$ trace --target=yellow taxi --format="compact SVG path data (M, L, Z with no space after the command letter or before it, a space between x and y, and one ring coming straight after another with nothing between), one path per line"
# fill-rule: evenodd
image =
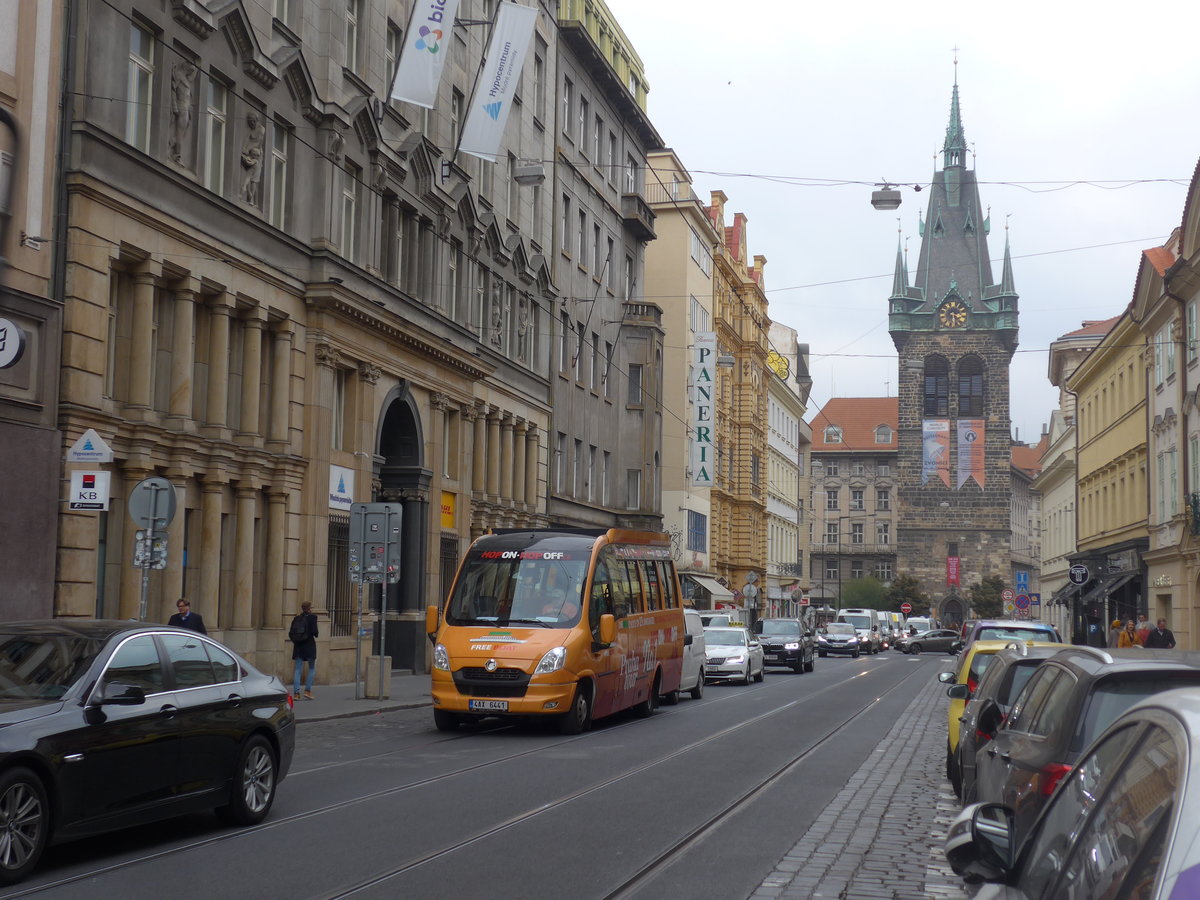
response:
M1000 640L982 640L971 643L957 660L955 669L938 674L938 680L948 685L947 692L950 696L948 711L948 736L946 766L947 776L957 792L959 781L956 752L959 740L960 724L967 703L974 695L987 668L997 653L1017 642L1010 639ZM962 696L963 691L952 689L956 685L967 685L966 695ZM1039 642L1024 642L1031 645Z

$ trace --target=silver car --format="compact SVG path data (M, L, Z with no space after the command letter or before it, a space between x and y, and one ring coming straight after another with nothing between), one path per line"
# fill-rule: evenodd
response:
M1200 896L1200 843L1194 839L1200 828L1200 687L1157 693L1133 706L1100 735L1057 789L1019 848L1011 808L991 802L967 806L949 829L945 845L946 856L954 870L970 884L987 883L973 896L978 900L1089 900L1104 897L1162 900Z
M761 682L764 677L764 651L756 636L743 627L705 628L706 655L705 676L707 680L738 680L748 684L752 679Z

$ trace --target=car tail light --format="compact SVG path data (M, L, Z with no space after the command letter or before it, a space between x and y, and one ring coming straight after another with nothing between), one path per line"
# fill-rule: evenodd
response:
M1063 778L1071 771L1072 767L1068 765L1059 763L1051 763L1042 767L1039 774L1039 782L1040 794L1044 797L1049 797Z
M286 694L288 704L290 709L294 709L294 698L290 692Z
M968 677L967 685L969 690L969 694L972 695L978 686L978 682L975 678Z
M981 744L986 742L992 740L994 736L994 732L990 733L976 728L976 739L977 743Z

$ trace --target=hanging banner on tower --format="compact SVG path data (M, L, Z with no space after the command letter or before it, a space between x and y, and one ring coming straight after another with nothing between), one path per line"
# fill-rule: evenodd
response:
M537 8L505 2L500 5L484 64L476 84L471 106L468 111L459 145L460 150L490 162L496 163L507 119L520 78L524 60L538 14Z
M985 485L985 450L985 419L960 419L957 424L958 428L957 441L957 470L956 489L962 488L966 481L973 478L981 490Z
M407 101L428 108L434 108L444 65L452 43L451 39L459 0L418 0L413 8L392 87L391 99Z
M950 443L949 434L950 424L948 419L927 419L922 421L922 461L921 484L925 484L936 475L947 489L950 485L949 458Z

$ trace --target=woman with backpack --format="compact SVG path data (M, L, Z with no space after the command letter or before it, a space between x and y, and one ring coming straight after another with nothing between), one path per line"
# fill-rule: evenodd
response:
M316 639L318 635L318 616L312 612L312 602L307 600L301 603L302 611L293 620L287 635L293 644L294 673L293 680L293 700L301 699L300 686L303 666L307 661L308 669L303 699L313 700L312 687L315 673L316 653Z

